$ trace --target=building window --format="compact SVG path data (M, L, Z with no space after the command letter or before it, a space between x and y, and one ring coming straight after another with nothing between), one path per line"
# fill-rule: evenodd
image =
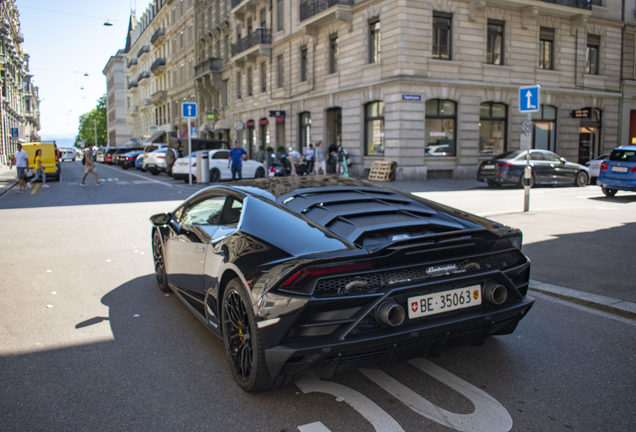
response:
M284 0L277 0L277 30L280 31L284 30Z
M278 55L277 58L277 88L283 88L284 86L284 76L283 55Z
M456 103L450 100L444 100L435 99L426 101L425 138L425 157L448 156L456 156L456 144L454 135L456 119Z
M452 14L440 12L434 12L433 19L433 38L432 57L436 59L449 60L452 58L451 48L452 24Z
M262 8L260 12L260 27L264 29L264 28L268 27L266 25L266 8Z
M300 60L300 81L303 82L307 81L308 56L308 51L307 47L303 47L302 49L301 47Z
M384 155L385 145L385 132L384 125L385 105L383 101L375 101L365 105L365 134L364 138L365 142L365 154L371 156L379 156Z
M339 40L337 35L331 35L329 41L329 73L336 73L338 70L338 42Z
M247 94L248 96L252 96L253 94L253 86L252 73L252 69L251 67L247 69Z
M308 147L309 143L311 143L311 119L310 112L304 112L299 114L299 148L298 150L302 152L303 149Z
M600 40L600 36L596 35L592 35L588 34L587 37L586 67L586 74L599 75L599 56Z
M480 114L479 131L480 135L479 142L479 151L480 155L496 155L505 152L507 147L507 105L499 103L488 102L480 105Z
M375 17L369 21L369 39L370 43L369 50L369 62L371 64L380 62L381 58L381 32L380 34L381 27L379 18Z
M184 34L182 30L180 33L180 48L183 48L184 46Z
M532 114L533 128L533 144L532 148L547 150L555 152L556 150L556 129L557 107L546 105L541 105L541 110Z
M504 64L503 52L504 30L504 22L497 20L488 20L487 41L487 64L502 65Z
M554 69L553 57L554 45L554 28L540 27L540 46L539 69L545 69L550 70Z
M237 72L236 79L237 98L240 99L242 98L242 89L241 76L241 72Z
M266 62L261 62L260 69L260 80L261 92L264 93L267 91L266 82Z

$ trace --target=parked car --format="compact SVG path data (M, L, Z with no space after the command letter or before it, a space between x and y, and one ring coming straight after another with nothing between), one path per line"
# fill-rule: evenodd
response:
M143 164L143 169L149 171L152 175L157 175L161 172L166 172L166 156L167 148L156 150L148 154L145 158Z
M152 143L145 145L143 149L144 159L148 156L147 155L156 150L166 148L168 147L168 144L162 143ZM142 168L142 171L146 170ZM142 167L143 167L143 161L142 163Z
M110 147L104 154L104 163L111 164L115 164L116 162L117 161L113 159L117 151L117 147Z
M531 185L544 184L554 185L559 184L572 184L576 186L584 186L589 183L590 175L588 168L582 165L568 161L554 153L546 150L530 150L530 165L532 169ZM504 153L481 163L478 170L477 180L487 183L489 187L496 187L506 184L523 185L523 172L526 165L526 150L517 150Z
M95 156L95 160L96 162L105 163L105 154L113 147L99 147L96 151Z
M172 167L178 158L187 156L189 152L188 149L188 140L179 139L181 140L171 140L169 147L170 151L166 154L166 166L168 174L172 176ZM204 150L229 149L229 144L225 141L198 139L192 139L191 148L192 152Z
M615 196L618 190L636 192L636 146L621 146L613 150L610 154L608 159L604 160L601 164L600 172L597 184L601 186L603 192L606 196L611 197Z
M326 376L354 368L375 365L386 367L396 362L457 346L483 344L490 335L511 334L533 305L534 299L527 295L531 263L521 251L522 233L518 230L402 192L352 178L322 176L273 178L234 182L202 189L171 212L152 216L152 248L157 282L161 291L173 291L212 333L224 339L227 362L238 385L246 391L262 391L290 383L296 374L316 372Z
M206 159L210 157L209 161L210 173L210 182L216 182L232 179L231 169L227 168L230 154L229 150L213 150L211 151L197 151L192 154L192 161L191 170L193 177L193 181L196 181L196 162L197 154L203 154ZM265 177L266 171L266 167L261 163L254 160L245 160L242 164L242 178L260 178ZM181 179L185 181L189 181L189 170L188 172L189 156L178 158L172 168L172 177L176 179Z
M143 171L143 164L145 153L141 152L135 159L135 168Z
M73 150L71 149L61 149L59 153L59 157L60 161L64 162L65 161L74 161L76 160L76 156Z
M143 154L143 150L135 150L117 155L117 164L124 169L127 169L135 166L135 161L138 155Z
M609 157L609 153L601 155L596 158L589 161L584 164L588 169L590 173L590 179L591 177L590 183L595 185L600 173L601 162Z

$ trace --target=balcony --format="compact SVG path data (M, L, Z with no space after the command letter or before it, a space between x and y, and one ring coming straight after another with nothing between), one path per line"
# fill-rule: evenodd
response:
M153 46L156 42L160 42L165 35L165 29L163 28L159 28L161 29L156 30L151 37L150 41Z
M129 82L127 87L129 91L130 90L133 88L134 88L138 87L138 83L135 79L134 81Z
M342 21L347 23L351 32L353 16L352 9L355 0L305 0L299 4L300 25L304 27L305 33L309 34L316 35L319 28L337 21Z
M145 46L142 46L140 50L138 52L137 57L140 58L144 53L148 53L150 49L149 48L146 44Z
M261 55L269 56L271 53L271 30L264 28L256 28L254 32L243 38L231 45L232 58L233 62L242 63L246 60L255 60L255 58Z
M223 67L223 60L221 59L211 57L199 64L195 66L195 78L198 78L210 72L214 73L220 71Z
M151 72L155 74L160 74L164 72L166 63L165 59L161 58L159 58L153 62L150 68Z
M132 59L127 63L127 68L129 69L133 66L138 64L138 59L136 58Z
M503 7L509 9L518 10L522 10L522 27L527 28L531 25L530 21L541 15L554 16L573 20L571 32L575 32L578 27L584 24L587 18L592 12L592 2L585 0L471 0L471 4L470 8L471 12L478 9L482 9L488 6Z
M150 72L146 71L144 71L139 74L137 78L137 83L140 83L143 79L151 77L150 76Z
M167 91L163 90L156 92L152 94L151 98L151 102L154 104L160 104L166 100L167 98Z
M582 9L587 10L592 10L592 2L588 2L587 0L540 0L540 1L557 5Z
M255 12L258 5L263 1L269 4L271 2L268 0L231 0L231 12L237 19L242 20L246 12L250 11Z

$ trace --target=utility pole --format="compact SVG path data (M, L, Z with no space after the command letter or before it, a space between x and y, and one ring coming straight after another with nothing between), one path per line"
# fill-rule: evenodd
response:
M94 126L95 142L95 147L97 147L97 133L96 118L94 120Z

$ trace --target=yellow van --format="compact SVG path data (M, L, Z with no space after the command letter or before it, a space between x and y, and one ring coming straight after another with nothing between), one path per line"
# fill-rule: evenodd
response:
M28 177L34 177L36 168L34 160L37 149L42 149L42 162L45 167L45 173L47 177L47 181L52 180L60 181L61 172L58 160L58 153L56 144L47 142L33 142L31 143L23 143L22 146L23 150L27 152L29 164L30 174Z

